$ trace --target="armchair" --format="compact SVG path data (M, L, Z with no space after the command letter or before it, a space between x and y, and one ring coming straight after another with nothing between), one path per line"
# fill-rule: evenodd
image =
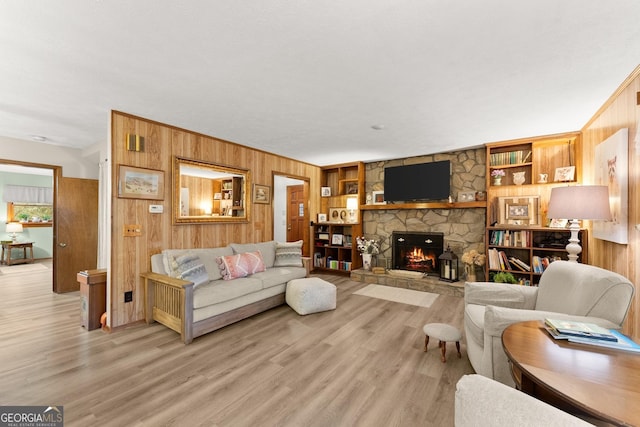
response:
M503 349L501 339L502 333L506 327L514 323L530 320L543 320L548 317L594 323L609 329L621 329L628 312L634 292L634 286L628 279L616 273L590 265L571 263L564 261L555 261L549 265L541 277L538 288L488 282L466 282L465 287L465 303L464 324L468 355L472 366L477 373L513 387L514 382L511 377L507 357Z

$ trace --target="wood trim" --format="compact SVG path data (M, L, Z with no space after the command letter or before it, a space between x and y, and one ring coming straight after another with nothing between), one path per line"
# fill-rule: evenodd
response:
M361 205L360 210L385 210L408 209L455 209L478 208L487 208L487 201L475 201L473 202L454 202L450 203L446 202L435 202L413 203L392 204L374 205Z

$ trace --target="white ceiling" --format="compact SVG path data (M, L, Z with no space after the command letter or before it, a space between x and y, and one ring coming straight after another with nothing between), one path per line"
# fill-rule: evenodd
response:
M319 165L359 160L370 161L435 153L501 140L579 130L640 62L640 0L528 0L439 1L427 0L195 0L191 1L161 0L24 0L0 2L0 136L22 139L41 134L54 144L82 148L106 141L110 109L119 110Z

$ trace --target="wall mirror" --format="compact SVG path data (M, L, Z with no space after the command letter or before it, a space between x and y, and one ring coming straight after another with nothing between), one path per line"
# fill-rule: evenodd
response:
M174 223L206 223L229 222L247 222L249 218L248 192L250 177L250 171L198 160L175 157L173 175L174 179L173 194L173 209Z

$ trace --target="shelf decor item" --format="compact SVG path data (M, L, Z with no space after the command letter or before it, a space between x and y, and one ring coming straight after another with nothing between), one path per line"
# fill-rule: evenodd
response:
M525 183L526 179L526 173L525 171L522 171L518 172L513 172L513 180L514 184L519 185L521 185Z
M491 171L491 176L493 179L493 184L496 185L501 185L501 180L503 179L501 178L505 176L505 171L501 169L495 169Z

